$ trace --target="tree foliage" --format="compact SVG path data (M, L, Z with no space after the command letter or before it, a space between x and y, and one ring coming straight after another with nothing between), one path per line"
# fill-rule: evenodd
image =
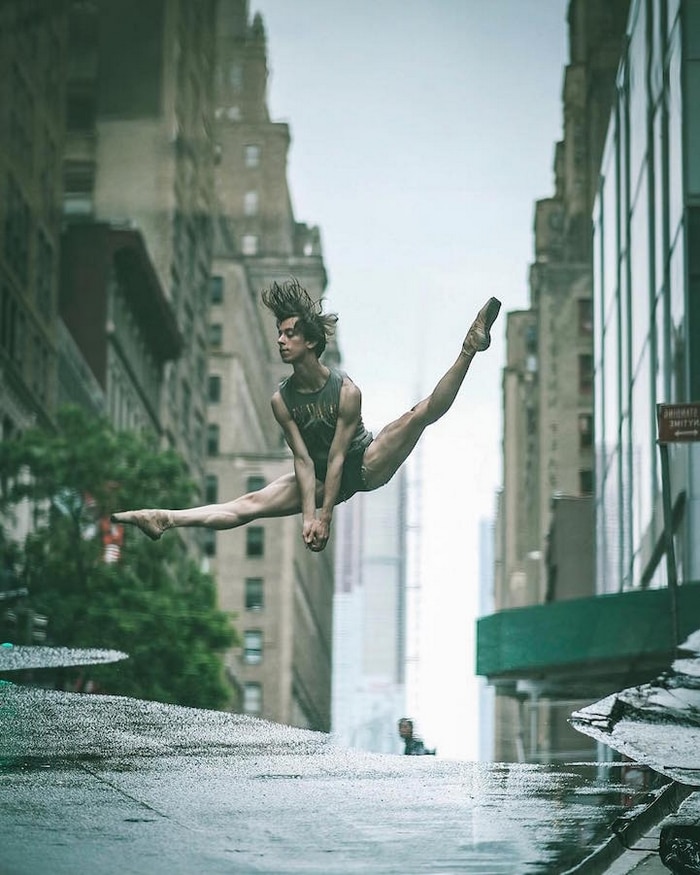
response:
M76 407L60 410L55 433L34 428L0 445L0 512L7 523L22 508L33 516L32 532L19 547L19 577L29 590L32 610L49 617L49 643L64 646L114 648L127 652L131 658L120 663L88 669L101 691L187 705L216 708L226 706L232 692L223 678L221 652L238 641L229 616L216 608L216 582L189 557L180 538L172 533L154 544L137 530L127 527L118 562L106 562L100 526L114 510L141 507L185 507L194 495L183 461L172 451L160 451L146 436L112 430L106 421L93 418ZM7 541L8 525L0 549L18 549Z

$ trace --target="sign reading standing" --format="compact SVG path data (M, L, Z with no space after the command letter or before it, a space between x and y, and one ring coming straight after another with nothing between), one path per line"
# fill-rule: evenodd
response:
M696 441L700 440L700 403L693 402L684 404L657 404L658 440L659 444Z

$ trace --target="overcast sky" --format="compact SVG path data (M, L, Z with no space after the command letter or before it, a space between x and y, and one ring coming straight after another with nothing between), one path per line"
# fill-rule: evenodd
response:
M270 76L268 99L272 120L290 122L292 141L288 174L296 220L320 226L329 281L328 304L340 314L338 338L346 370L362 390L365 421L375 432L426 394L454 359L476 311L491 294L504 304L491 350L477 356L453 409L424 436L420 459L423 505L421 681L415 715L427 742L445 756L476 758L477 689L473 678L479 519L493 516L495 495L501 483L501 379L504 362L504 312L528 306L527 273L533 254L533 212L535 200L553 195L553 147L562 135L561 91L568 51L565 0L250 0L250 13L261 12L267 32Z

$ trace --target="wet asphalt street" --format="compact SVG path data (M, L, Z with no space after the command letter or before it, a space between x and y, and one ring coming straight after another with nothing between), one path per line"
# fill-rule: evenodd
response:
M0 684L0 874L5 875L192 875L196 873L310 873L402 873L479 873L489 875L563 872L581 861L610 834L610 826L622 810L620 773L586 765L558 767L461 763L432 758L370 755L336 748L326 736L239 716L115 697L66 693L5 683Z

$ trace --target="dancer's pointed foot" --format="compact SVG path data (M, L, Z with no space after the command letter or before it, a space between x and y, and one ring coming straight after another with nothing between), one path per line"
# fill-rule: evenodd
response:
M128 511L115 513L111 515L111 521L118 523L136 525L141 531L154 541L159 539L166 530L172 527L173 523L169 512L164 510L146 509L147 510Z
M476 352L485 350L490 346L491 340L490 330L497 317L501 307L501 302L492 296L481 309L470 328L462 345L462 352L468 356L473 356Z

